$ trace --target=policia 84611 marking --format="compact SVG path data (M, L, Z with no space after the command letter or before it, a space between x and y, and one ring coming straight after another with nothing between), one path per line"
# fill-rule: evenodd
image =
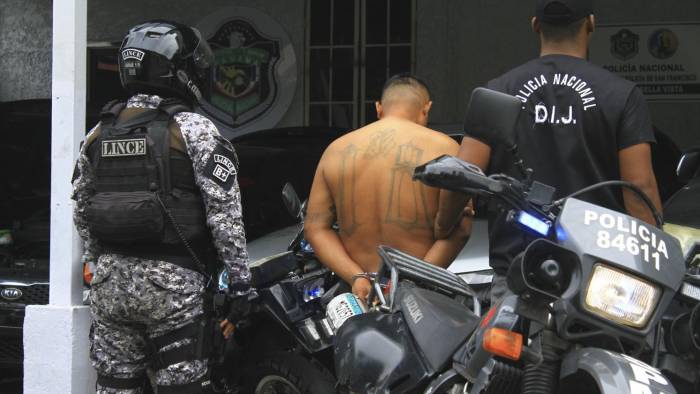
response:
M644 224L623 216L606 213L601 214L592 210L586 210L584 214L584 224L589 225L596 223L604 229L598 230L596 238L596 245L604 249L615 248L622 252L626 252L635 256L641 256L645 262L650 263L654 266L656 270L660 270L660 258L663 255L667 261L669 259L667 246L664 240L657 237L655 233Z

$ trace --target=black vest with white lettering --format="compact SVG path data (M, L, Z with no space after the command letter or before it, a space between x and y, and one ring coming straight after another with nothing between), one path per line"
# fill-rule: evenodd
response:
M192 163L187 153L172 147L170 123L174 113L190 110L177 102L165 101L156 109L144 111L127 120L117 120L119 113L124 107L123 103L113 104L102 113L99 134L88 146L87 152L94 175L95 193L89 200L85 211L91 233L109 252L168 261L177 260L169 257L190 256L187 245L200 256L211 242L207 231L205 209L201 194L195 183Z

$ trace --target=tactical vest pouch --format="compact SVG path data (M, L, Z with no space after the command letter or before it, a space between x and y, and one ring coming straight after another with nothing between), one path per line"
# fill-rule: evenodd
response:
M205 240L209 235L207 226L205 224L207 220L202 200L201 194L184 190L174 189L169 195L163 197L162 200L167 209L166 215L171 215L181 232L183 237L191 242L199 242ZM176 245L180 244L181 240L174 225L170 225L166 223L163 239L163 243Z
M149 243L160 242L163 237L165 224L161 206L152 192L136 191L134 192L104 192L95 194L90 200L86 210L86 215L89 228L91 232L97 239L108 240L115 243Z

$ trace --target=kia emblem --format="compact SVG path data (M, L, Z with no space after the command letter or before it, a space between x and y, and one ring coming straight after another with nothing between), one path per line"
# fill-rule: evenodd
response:
M23 294L21 290L16 288L5 288L0 292L0 296L4 299L9 301L13 301L17 300L22 297Z

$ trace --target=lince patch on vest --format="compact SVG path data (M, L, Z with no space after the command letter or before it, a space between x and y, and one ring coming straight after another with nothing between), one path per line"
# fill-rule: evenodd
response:
M111 140L103 141L102 144L101 157L116 157L139 156L146 155L146 138L136 138L138 139L116 140Z
M137 49L131 49L127 48L127 49L122 50L122 56L123 60L128 60L132 59L133 60L142 61L145 55L146 54L142 51Z

